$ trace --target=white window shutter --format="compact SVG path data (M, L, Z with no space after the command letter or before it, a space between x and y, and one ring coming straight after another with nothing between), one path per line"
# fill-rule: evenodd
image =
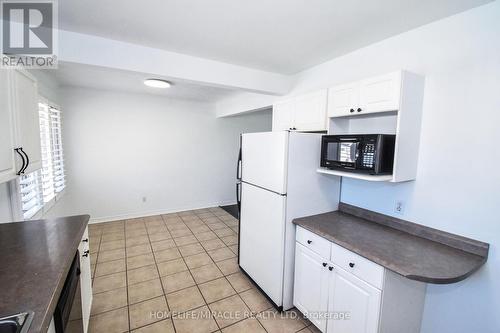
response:
M51 201L55 197L54 180L54 175L52 155L52 151L50 115L49 106L45 103L39 103L39 111L40 129L41 141L42 163L42 168L41 173L43 194L44 202L46 203Z
M65 187L65 182L64 159L62 141L61 111L54 107L49 108L50 113L51 129L52 141L52 164L53 170L54 188L56 193L60 193Z
M22 175L19 180L19 185L22 211L24 219L29 219L32 217L43 207L44 203L42 186L41 175L40 171L36 171L26 175Z
M31 173L27 175L22 175L19 179L19 191L22 211L24 219L30 219L42 209L45 211L49 209L65 187L65 180L61 126L61 111L56 107L51 105L43 99L39 104L40 138L41 142L42 162L42 169Z

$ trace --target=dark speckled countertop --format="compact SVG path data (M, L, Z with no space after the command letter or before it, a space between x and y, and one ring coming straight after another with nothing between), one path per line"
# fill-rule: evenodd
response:
M34 311L34 317L28 332L46 332L49 325L62 288L71 264L89 220L89 215L76 216L52 219L0 224L0 318L26 311Z
M442 284L458 282L469 276L486 262L489 246L488 244L402 220L397 219L341 203L340 210L333 212L295 219L293 223L321 236L386 268L410 279L430 283Z

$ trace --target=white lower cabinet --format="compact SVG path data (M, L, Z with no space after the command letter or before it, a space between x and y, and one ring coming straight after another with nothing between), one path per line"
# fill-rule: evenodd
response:
M381 295L381 291L335 265L330 278L330 285L328 311L338 317L328 321L328 333L342 332L343 333L376 333L378 329Z
M89 248L88 227L87 227L82 238L82 240L78 249L80 254L80 271L81 269L80 280L81 297L82 307L82 317L83 321L84 333L87 333L89 323L92 300L91 273L90 259Z
M90 313L92 301L91 276L88 231L88 226L84 232L82 239L78 247L80 264L80 288L76 293L71 307L71 311L69 315L69 319L66 325L65 332L86 333L89 331L89 327ZM46 333L57 333L55 316L53 316L48 329Z
M390 271L375 263L300 227L297 227L295 263L294 304L321 332L334 333L419 333L425 297L426 284L408 279Z
M326 319L315 314L326 313L328 306L328 287L330 274L328 269L325 269L328 265L327 261L323 259L297 242L295 257L295 269L301 274L296 274L294 284L295 288L294 297L294 304L298 310L307 315L310 321L321 330L325 332L326 326Z

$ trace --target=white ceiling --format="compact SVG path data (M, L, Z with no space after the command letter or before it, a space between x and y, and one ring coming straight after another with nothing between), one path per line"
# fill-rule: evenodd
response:
M340 55L430 22L491 1L487 0L253 0L249 1L227 0L151 0L147 1L127 0L114 1L108 0L65 0L59 2L59 25L61 29L90 34L152 47L285 74L292 74Z
M56 78L61 86L75 86L103 90L108 90L133 93L153 94L172 98L213 103L232 94L232 90L179 81L172 81L173 85L167 89L156 89L148 87L143 84L144 79L153 77L156 78L163 78L157 76L129 71L125 71L87 65L70 63L59 63L58 68L55 72Z

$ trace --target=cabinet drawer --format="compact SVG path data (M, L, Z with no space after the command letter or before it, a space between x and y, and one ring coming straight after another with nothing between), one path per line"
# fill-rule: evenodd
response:
M82 237L82 239L79 246L80 255L83 255L85 251L88 251L89 249L89 241L88 232L88 228L87 226Z
M331 243L327 240L301 227L297 226L296 238L297 242L303 245L309 249L317 253L322 257L327 259L330 255Z
M382 289L384 272L384 268L381 266L369 260L346 249L338 245L331 243L331 261L338 266L379 289Z

